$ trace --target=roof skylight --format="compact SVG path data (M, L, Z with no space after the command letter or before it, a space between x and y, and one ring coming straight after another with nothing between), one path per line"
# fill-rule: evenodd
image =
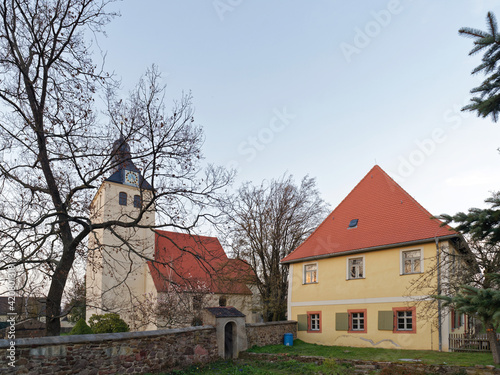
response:
M358 219L352 219L349 224L348 229L355 228L356 228L358 223Z

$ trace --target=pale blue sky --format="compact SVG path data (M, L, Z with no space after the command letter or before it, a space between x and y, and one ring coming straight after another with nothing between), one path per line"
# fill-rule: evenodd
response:
M278 178L286 172L292 173L297 181L307 174L316 178L322 196L334 208L371 168L377 163L433 214L452 213L474 206L482 206L490 191L500 190L500 124L459 111L469 97L469 90L478 84L480 77L471 77L470 72L479 62L479 57L468 57L472 41L458 35L458 28L465 26L486 29L485 17L488 9L500 16L500 8L497 1L391 1L205 0L125 0L112 6L123 14L106 28L108 37L100 40L101 47L107 51L106 67L122 78L124 90L131 89L148 66L155 62L164 74L170 100L178 98L182 91L192 91L196 111L195 120L204 127L206 138L204 150L207 161L217 164L237 166L239 172L236 186L246 179L258 184L265 179Z

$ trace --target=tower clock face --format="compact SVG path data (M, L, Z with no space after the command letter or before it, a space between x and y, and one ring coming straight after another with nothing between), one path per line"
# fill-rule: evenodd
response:
M137 172L126 170L125 173L125 183L133 186L137 186L139 181L139 176Z

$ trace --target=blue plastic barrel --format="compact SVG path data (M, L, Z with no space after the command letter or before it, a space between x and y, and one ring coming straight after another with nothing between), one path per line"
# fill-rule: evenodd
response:
M291 333L285 333L284 336L284 345L287 346L293 346L293 334Z

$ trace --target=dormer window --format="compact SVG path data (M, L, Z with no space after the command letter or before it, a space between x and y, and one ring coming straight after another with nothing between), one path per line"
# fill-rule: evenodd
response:
M123 192L120 192L119 195L119 205L121 205L126 206L127 204L127 193Z
M349 224L348 229L356 228L358 224L358 219L352 219Z

